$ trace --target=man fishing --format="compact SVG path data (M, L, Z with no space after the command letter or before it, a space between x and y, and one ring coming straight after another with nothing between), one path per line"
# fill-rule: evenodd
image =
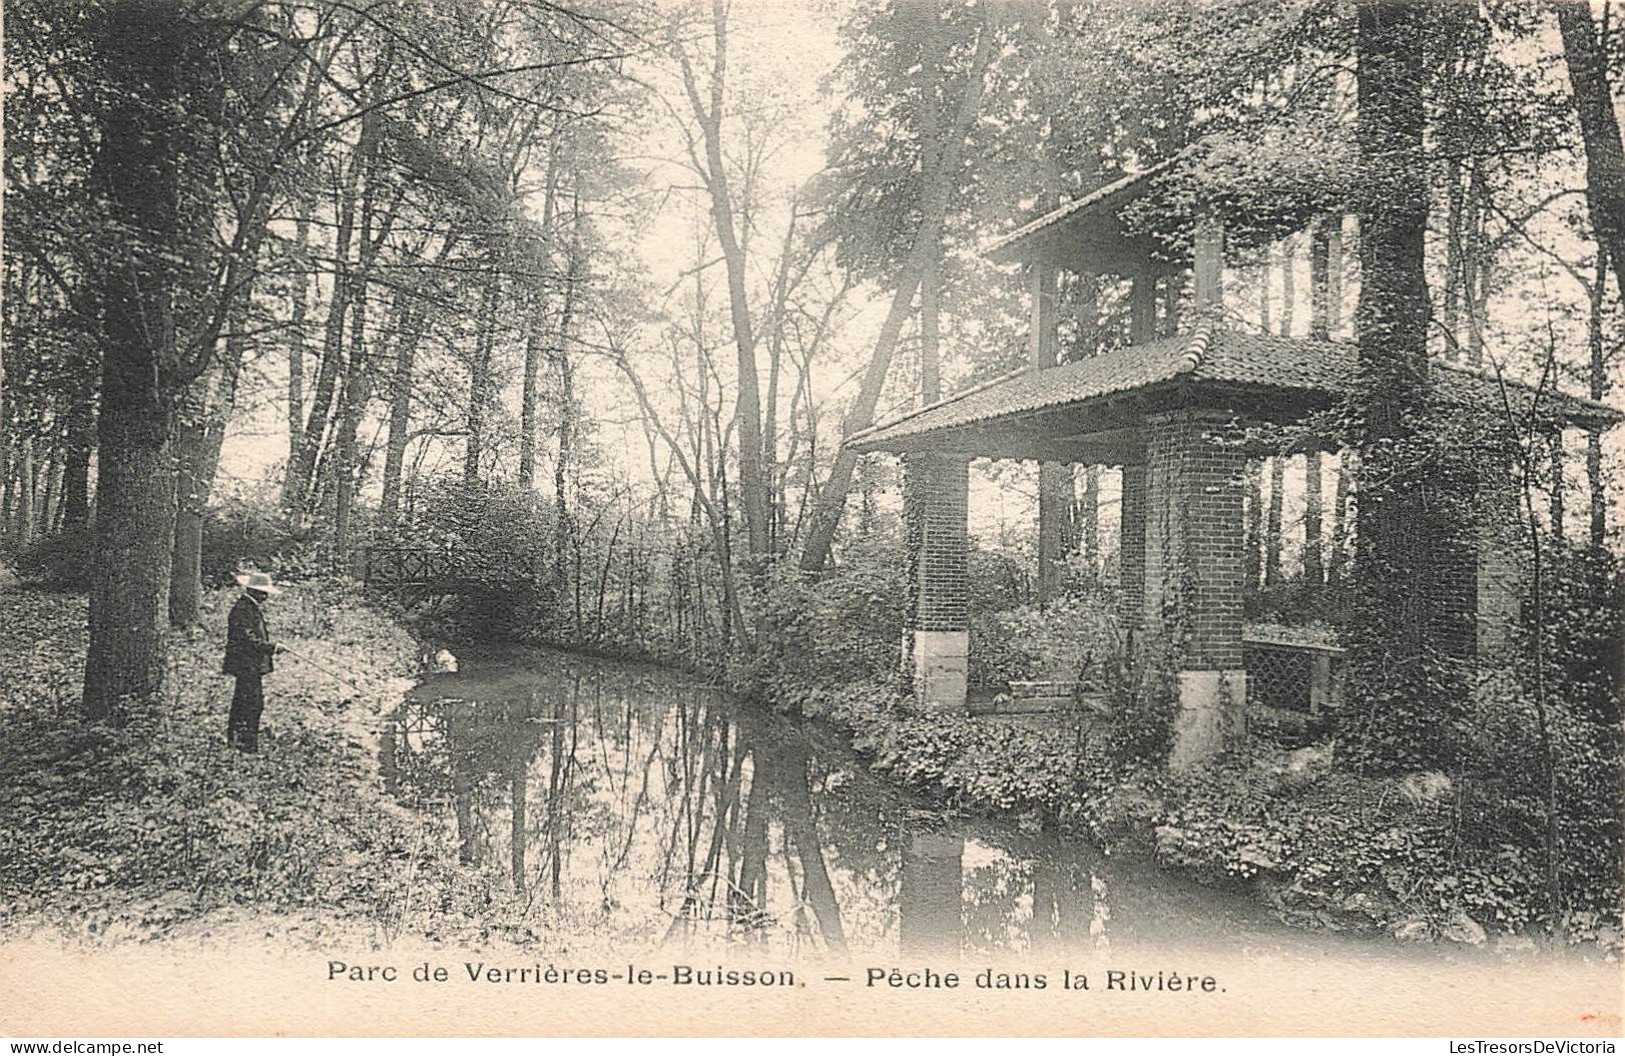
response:
M228 721L227 740L229 745L247 753L257 753L257 738L264 705L263 676L273 671L273 657L282 648L270 639L263 608L269 597L281 593L267 573L255 571L235 576L244 592L231 609L228 619L228 635L222 671L235 677L235 687Z

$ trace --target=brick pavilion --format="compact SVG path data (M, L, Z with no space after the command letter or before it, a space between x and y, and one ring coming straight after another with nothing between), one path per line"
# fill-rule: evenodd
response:
M1219 219L1208 215L1186 223L1183 233L1165 236L1134 228L1131 206L1159 186L1160 168L1118 181L1034 220L988 247L993 259L1025 264L1032 289L1029 361L1024 368L855 434L846 442L858 452L892 452L906 459L905 492L917 514L912 663L917 702L953 712L967 709L967 568L968 464L973 457L1121 467L1121 626L1144 645L1158 635L1172 648L1180 695L1170 765L1186 767L1219 753L1245 724L1247 673L1243 664L1244 469L1253 452L1241 439L1250 423L1294 424L1337 405L1348 393L1356 368L1356 345L1326 338L1325 306L1336 301L1323 267L1312 291L1314 338L1246 334L1225 326L1221 292L1227 233ZM1061 269L1129 280L1130 343L1098 355L1059 363L1055 283ZM1484 533L1475 554L1464 555L1458 586L1470 639L1455 643L1464 656L1495 649L1506 640L1520 591L1517 563L1505 544ZM1496 379L1435 362L1435 388L1442 397L1470 408L1500 408L1501 388ZM1591 401L1548 394L1542 398L1560 423L1602 428L1621 419L1617 412ZM1059 540L1040 536L1040 565L1054 558ZM1040 502L1056 501L1041 476Z

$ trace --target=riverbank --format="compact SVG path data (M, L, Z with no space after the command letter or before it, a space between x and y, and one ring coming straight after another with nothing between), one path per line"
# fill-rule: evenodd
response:
M223 732L233 683L219 672L225 616L235 591L208 594L199 626L173 635L168 696L122 728L87 727L78 713L86 637L85 597L11 587L0 591L0 672L0 937L100 944L152 940L213 942L271 937L293 945L386 944L397 937L457 929L457 907L482 896L458 869L454 839L443 828L396 804L382 790L371 734L398 704L418 666L417 644L400 624L338 583L306 583L278 597L268 612L274 636L292 649L269 678L260 754L248 756L226 748Z
M1032 824L1052 824L1108 850L1152 857L1163 870L1259 899L1287 924L1423 942L1440 941L1515 951L1543 941L1541 863L1538 851L1503 842L1488 854L1465 846L1459 835L1466 790L1428 775L1398 779L1361 778L1332 768L1329 748L1284 751L1259 740L1246 757L1188 774L1114 760L1098 737L1059 720L996 720L911 713L897 689L853 684L779 689L779 703L842 729L874 768L907 787L929 792L968 812L1018 815ZM1574 908L1560 924L1556 942L1616 959L1621 951L1621 920L1616 888Z

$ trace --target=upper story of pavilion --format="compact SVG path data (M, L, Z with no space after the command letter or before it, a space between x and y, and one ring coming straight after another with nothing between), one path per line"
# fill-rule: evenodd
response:
M1178 193L1171 167L1167 163L1116 181L1034 219L990 244L985 251L992 260L1024 264L1029 281L1031 321L1027 362L1021 369L862 431L847 441L855 450L938 453L1098 464L1131 464L1142 456L1141 430L1146 414L1193 405L1228 412L1241 421L1295 422L1342 402L1356 381L1357 345L1330 337L1338 330L1342 268L1326 254L1339 237L1342 219L1286 208L1262 216L1256 207L1228 227L1222 211L1163 208L1165 201L1190 199ZM1275 241L1319 226L1310 248L1310 312L1306 336L1276 336L1240 326L1240 306L1225 303L1226 265ZM1058 278L1064 271L1127 284L1128 342L1096 355L1064 355L1057 301ZM1464 412L1502 415L1502 385L1494 375L1434 360L1435 397ZM1618 411L1594 401L1547 391L1539 396L1539 406L1553 423L1601 429L1622 420ZM1536 392L1525 385L1506 386L1517 409L1527 409Z

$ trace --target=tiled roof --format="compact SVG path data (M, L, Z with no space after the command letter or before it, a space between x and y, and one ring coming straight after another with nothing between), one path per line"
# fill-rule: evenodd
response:
M846 443L860 451L886 450L930 435L1024 414L1167 385L1175 380L1297 392L1319 397L1334 397L1348 391L1353 378L1358 348L1353 343L1247 334L1220 330L1159 339L1050 368L1022 370L966 390L929 407L920 409L854 434ZM1436 362L1436 378L1445 393L1472 403L1500 399L1497 379ZM1571 420L1615 424L1625 417L1610 406L1561 394L1554 402L1563 415ZM1528 386L1514 386L1527 394Z

